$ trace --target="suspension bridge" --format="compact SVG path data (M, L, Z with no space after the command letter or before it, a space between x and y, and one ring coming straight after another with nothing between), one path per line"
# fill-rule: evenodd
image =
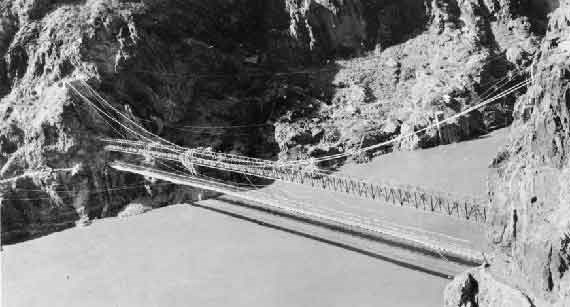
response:
M487 219L488 201L486 197L448 193L424 187L386 182L369 182L363 179L340 175L318 167L321 162L344 158L391 145L401 140L437 127L518 91L530 84L528 80L519 81L512 85L513 76L497 82L482 101L448 118L443 119L407 135L401 135L385 142L347 152L322 157L293 161L274 161L214 151L202 148L187 148L173 143L149 131L134 119L120 111L105 99L86 82L80 79L66 85L74 93L102 118L121 138L100 138L106 151L113 153L117 160L109 165L117 170L154 178L173 183L213 191L241 199L266 209L370 236L382 237L441 257L446 260L470 264L478 264L484 261L482 253L473 248L473 244L467 244L424 230L413 229L379 220L372 216L360 215L321 206L273 198L252 189L246 190L200 174L202 169L210 169L256 177L297 185L307 186L317 190L353 196L396 208L401 207L437 215L466 223L484 225ZM124 162L125 157L130 161L139 161L139 163Z
M104 139L107 151L117 152L139 156L148 159L153 159L178 163L189 171L195 173L198 166L259 177L274 180L306 185L327 191L346 193L360 197L432 212L481 223L485 222L486 216L485 199L439 192L416 186L385 183L372 183L359 179L316 171L303 166L288 165L283 163L208 151L192 149L183 150L172 146L125 140Z

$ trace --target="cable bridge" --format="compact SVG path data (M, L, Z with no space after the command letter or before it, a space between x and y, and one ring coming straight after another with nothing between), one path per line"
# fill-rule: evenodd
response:
M329 173L313 168L310 164L302 163L272 161L199 149L189 149L174 145L166 145L149 142L118 139L104 139L106 151L125 153L151 159L174 162L180 164L190 173L196 173L195 167L198 166L298 184L306 185L323 190L343 193L380 202L436 213L477 223L486 223L486 200L480 198L440 192L417 186L396 184L387 182L383 183L367 182L361 179Z

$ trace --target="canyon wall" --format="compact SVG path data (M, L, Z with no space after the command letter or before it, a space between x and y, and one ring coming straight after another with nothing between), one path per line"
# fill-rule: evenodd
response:
M531 67L531 84L527 93L516 106L514 128L511 143L498 155L493 164L496 171L489 183L489 195L491 200L488 263L485 267L465 274L452 283L446 291L446 306L470 305L475 306L570 306L570 150L570 104L569 89L570 75L568 66L570 53L570 1L549 1L545 6L551 10L544 39Z

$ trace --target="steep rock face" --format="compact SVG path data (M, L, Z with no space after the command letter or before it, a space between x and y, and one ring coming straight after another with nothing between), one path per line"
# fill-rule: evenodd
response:
M569 95L570 76L568 64L570 53L568 42L570 38L570 1L550 1L546 7L558 8L549 15L548 29L540 53L532 67L532 83L527 94L516 107L515 130L511 144L496 158L494 165L498 171L489 184L491 201L489 238L491 249L489 270L496 280L511 287L513 292L524 294L534 306L570 306L570 155L570 104ZM504 306L513 302L506 298L497 299L497 293L478 293L478 301L496 300L494 304L479 304L479 306ZM449 291L448 295L456 298L460 295L459 291ZM478 280L479 285L487 281ZM457 306L450 303L446 306Z
M326 103L312 113L310 117L280 118L276 133L277 141L283 152L282 157L299 157L346 151L385 141L398 135L407 135L444 118L450 117L493 96L496 91L505 89L524 78L525 70L537 49L540 37L532 31L530 17L523 15L524 10L512 11L508 2L484 1L363 1L365 8L363 18L366 25L364 48L369 51L360 57L336 61L327 67L334 73L314 77L311 84L315 91L323 92L317 99ZM521 92L517 92L473 113L462 116L451 122L418 135L403 139L393 148L407 150L464 140L498 127L508 125L512 120L512 108ZM359 161L368 157L354 157Z
M0 3L0 118L0 182L3 216L2 233L5 240L45 233L43 226L62 225L115 214L133 199L160 205L197 197L197 191L154 185L135 176L115 173L107 167L107 162L120 157L103 152L97 137L120 137L124 129L98 114L81 96L103 103L94 93L86 93L83 79L112 106L148 130L184 146L209 146L216 150L273 158L279 153L281 158L317 156L375 143L426 125L438 111L449 117L475 102L488 83L498 81L508 70L525 67L536 46L532 28L538 17L524 15L522 9L513 10L509 1L401 0L157 0L129 1L107 0L19 0ZM455 123L397 145L403 149L461 140L495 125L509 113L508 109L460 119ZM514 46L504 59L501 46ZM425 52L441 48L441 55ZM511 98L501 105L511 106L515 99ZM67 84L82 88L79 93Z
M9 15L5 13L5 9L0 8L1 13L0 16L0 54L5 54L9 47L12 39L16 31L16 21L14 17ZM9 84L5 59L3 56L0 60L0 97L4 96L9 90Z
M408 38L422 31L429 21L430 15L430 1L402 0L383 1L363 0L363 16L366 23L366 34L365 47L370 50L377 49L384 49L395 44L403 42Z
M365 37L365 24L362 18L362 7L360 1L356 0L331 1L329 0L294 0L292 1L287 1L287 8L290 14L292 22L290 26L291 34L298 40L303 43L318 55L328 57L343 53L347 55L361 50L361 45Z

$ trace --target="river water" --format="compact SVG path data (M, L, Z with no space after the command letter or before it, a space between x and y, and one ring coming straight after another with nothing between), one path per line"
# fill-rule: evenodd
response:
M405 268L330 245L188 205L177 205L156 210L146 214L125 219L109 219L98 221L89 227L72 229L15 245L5 246L2 255L2 306L83 306L297 306L442 306L442 292L447 280Z
M370 163L355 165L347 165L339 171L344 174L364 178L369 181L378 181L389 180L399 183L417 185L441 191L467 195L479 196L485 195L487 190L486 179L490 171L489 166L501 148L508 142L509 128L504 128L493 132L478 139L420 150L407 152L393 152L376 158Z

